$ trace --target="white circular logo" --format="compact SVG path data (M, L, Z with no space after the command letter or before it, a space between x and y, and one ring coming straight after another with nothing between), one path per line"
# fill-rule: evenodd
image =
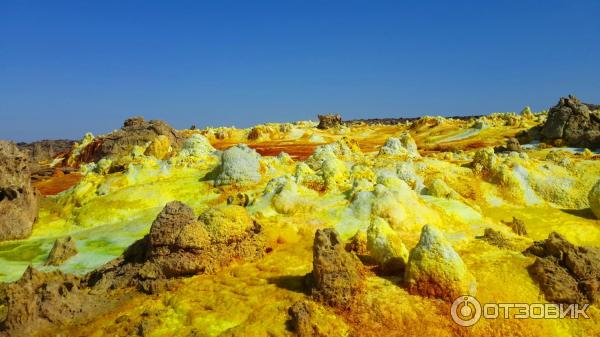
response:
M466 327L471 326L478 322L481 316L482 312L481 304L474 297L466 295L468 296L462 296L458 298L452 303L451 310L451 315L454 322L462 326Z

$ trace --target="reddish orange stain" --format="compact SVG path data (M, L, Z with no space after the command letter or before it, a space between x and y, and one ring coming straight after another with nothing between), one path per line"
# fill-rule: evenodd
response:
M81 180L82 176L78 173L69 173L71 174L53 176L46 180L35 182L33 185L39 190L42 195L46 196L51 195L55 195L61 192L66 190L75 185Z

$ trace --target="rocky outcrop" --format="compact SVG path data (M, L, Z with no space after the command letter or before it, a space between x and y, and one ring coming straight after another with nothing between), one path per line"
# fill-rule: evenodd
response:
M308 281L311 287L311 295L319 301L332 306L344 306L351 302L354 296L360 289L362 281L360 269L361 267L360 262L356 256L346 251L337 232L332 228L316 230L313 248L313 271L308 277Z
M590 207L595 216L599 219L600 219L600 179L593 187L588 194L588 198Z
M171 279L205 273L213 273L235 261L252 260L263 256L265 250L261 227L251 219L244 207L231 205L209 209L197 219L190 207L178 201L174 201L167 204L152 224L149 234L129 247L121 257L94 271L88 277L91 285L97 288L108 289L112 288L135 287L145 292L154 293L169 285Z
M468 272L465 264L441 232L434 227L429 225L425 225L422 230L419 242L410 252L408 263L405 274L405 283L409 292L413 294L417 294L428 297L440 298L444 300L452 302L460 295L474 294L475 290L475 280Z
M47 265L57 266L63 263L68 259L78 253L75 240L70 236L65 237L57 239L54 244L45 263Z
M91 314L99 314L108 302L106 297L95 296L91 295L80 278L71 274L65 274L59 271L55 271L47 273L41 272L29 267L18 281L8 284L0 284L0 336L31 336L35 334L44 335L42 331L50 332L52 326L60 326L77 319L89 318Z
M219 169L219 174L215 181L215 185L229 185L227 184L242 185L257 183L261 178L260 169L259 154L245 144L239 144L224 151L221 156L221 165Z
M548 141L563 140L565 145L580 147L596 148L600 147L600 116L594 113L584 104L579 101L575 96L569 95L570 96L561 98L558 104L549 110L547 119L541 131L542 138Z
M134 117L126 120L122 128L104 136L98 137L92 141L80 151L77 160L78 163L96 162L104 157L118 162L119 158L130 155L135 146L145 146L150 144L150 151L163 148L167 145L176 149L180 148L184 140L175 129L165 122L160 120L155 120L147 121L140 117Z
M317 127L317 128L322 129L326 129L342 125L342 119L341 115L337 114L328 114L326 115L318 115L319 123Z
M536 242L525 251L526 255L536 256L535 262L528 267L529 274L539 285L547 301L559 303L592 303L598 299L600 284L600 249L591 247L582 247L574 246L558 233L552 232L545 241Z
M0 241L14 239L24 238L30 235L33 224L37 216L38 210L38 194L31 184L30 160L28 155L19 150L15 144L7 141L0 141Z

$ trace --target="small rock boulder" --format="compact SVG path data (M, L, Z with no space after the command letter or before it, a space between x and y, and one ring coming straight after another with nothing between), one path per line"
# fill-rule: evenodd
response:
M409 292L413 294L418 294L423 296L439 298L451 302L461 295L474 294L476 286L475 281L472 275L468 273L466 266L463 261L440 231L431 225L425 225L422 230L419 242L411 251L409 257L405 275L405 282Z
M512 221L506 222L502 222L507 225L515 234L522 236L526 236L528 235L524 221L515 217L513 217Z
M27 153L20 151L14 143L6 141L0 141L0 241L25 238L29 236L32 230L33 224L38 214L38 194L31 183L31 178L30 159Z
M523 254L536 256L535 262L528 267L529 274L539 285L547 300L556 303L592 303L597 301L600 287L600 249L593 247L582 247L574 246L558 233L552 232L546 240L536 242L526 250Z
M346 251L337 232L332 228L316 230L313 248L313 270L309 277L309 282L311 286L311 293L314 298L322 302L332 306L342 306L351 302L354 296L359 290L361 286L361 282L360 262L356 256Z
M67 237L56 239L53 246L45 263L45 265L49 265L56 266L60 265L70 258L78 253L75 240L71 236L67 236Z
M494 150L496 153L505 152L523 152L523 149L518 139L513 137L512 137L507 140L507 141L506 145L502 146L495 147Z

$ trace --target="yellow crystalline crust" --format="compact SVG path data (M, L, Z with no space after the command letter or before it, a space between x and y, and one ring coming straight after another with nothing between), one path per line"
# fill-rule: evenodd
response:
M411 123L391 125L345 125L326 130L317 129L314 122L263 125L248 129L210 128L203 130L181 130L181 134L201 143L204 138L220 151L234 144L245 143L263 155L260 159L261 181L243 186L214 186L221 157L210 149L183 156L173 152L169 143L159 139L133 154L127 169L111 173L97 166L85 168L82 182L57 196L45 199L32 237L19 243L0 244L0 263L7 266L0 274L3 280L15 280L29 263L41 266L53 239L69 233L77 240L81 255L59 268L82 274L115 257L132 242L146 234L154 217L169 200L186 202L197 214L227 204L227 198L242 193L249 197L248 213L265 231L270 252L258 262L234 265L214 275L200 275L181 280L174 289L154 296L134 294L115 309L93 319L89 324L65 327L65 335L78 336L135 335L140 324L147 325L147 336L285 336L293 334L287 329L288 309L295 301L310 299L304 292L303 276L312 270L312 241L316 228L335 227L346 240L358 233L366 233L373 221L385 222L377 234L382 246L370 245L380 258L389 251L406 259L407 251L387 243L410 250L417 244L423 224L432 224L442 232L477 283L476 298L481 302L545 303L544 297L526 269L535 259L520 253L536 240L542 240L555 230L576 245L600 246L600 223L589 210L588 194L600 176L600 157L594 153L530 146L524 153L496 154L492 148L504 144L507 138L539 123L539 115L496 114L477 121L450 120L439 117L427 117ZM319 330L333 336L510 336L600 336L600 312L595 304L587 311L592 319L552 320L485 319L466 329L451 322L449 302L407 293L400 274L383 277L368 272L364 288L349 308L339 310L317 305ZM401 137L406 131L416 141L421 157L409 158L379 153L379 149L389 137ZM504 234L516 248L504 250L477 238L488 226ZM529 236L518 236L505 224L515 217L524 221ZM409 184L398 171L401 162L415 172ZM320 157L309 157L319 145L336 143ZM87 136L80 147L92 140ZM214 223L219 224L217 211Z

